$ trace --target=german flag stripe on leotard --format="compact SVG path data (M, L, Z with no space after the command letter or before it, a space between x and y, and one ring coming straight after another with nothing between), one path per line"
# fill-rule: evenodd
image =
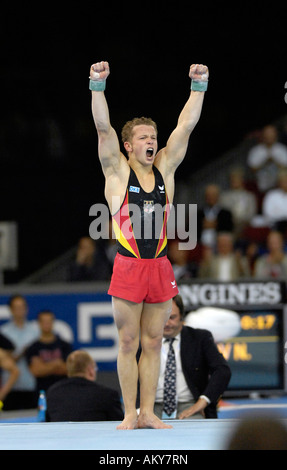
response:
M128 211L123 211L123 207L128 207L129 194L127 190L125 198L120 210L113 216L113 227L116 238L119 244L129 251L133 256L137 258L141 258L135 237L134 238L133 230L130 217ZM128 212L125 215L124 212Z

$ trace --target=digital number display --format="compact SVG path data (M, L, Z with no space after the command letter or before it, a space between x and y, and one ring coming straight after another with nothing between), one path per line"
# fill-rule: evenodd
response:
M243 315L241 319L241 328L244 330L271 330L275 324L277 318L276 315L272 314L258 315L252 315L248 314L250 315Z
M234 391L239 390L259 390L281 389L283 386L283 363L284 349L282 332L283 330L283 313L282 309L271 310L246 311L237 312L240 316L241 329L238 335L218 344L218 348L228 362L232 372L232 376L229 385L228 390Z

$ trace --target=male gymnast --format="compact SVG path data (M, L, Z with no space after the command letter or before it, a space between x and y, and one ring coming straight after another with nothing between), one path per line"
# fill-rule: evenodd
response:
M172 268L167 256L166 224L169 204L173 202L174 190L174 173L185 156L190 135L199 119L207 86L209 73L207 66L195 64L190 67L189 76L192 80L190 95L179 117L176 128L171 134L165 147L158 152L157 126L150 118L136 118L126 123L122 131L122 140L128 159L121 152L118 137L110 122L109 111L104 92L110 71L108 62L102 61L92 65L90 69L90 89L92 93L92 112L98 136L98 153L105 179L105 196L112 216L114 231L117 239L118 249L114 264L110 287L108 292L112 297L113 313L119 336L119 349L117 365L125 412L124 419L117 429L153 428L162 429L171 427L156 417L153 411L160 366L160 355L164 325L168 319L171 311L172 299L178 292ZM131 204L139 207L141 227L148 221L154 225L153 212L157 204L163 206L161 234L156 234L153 230L151 238L147 239L137 233L129 211ZM140 383L140 413L136 409L136 401L138 378ZM138 364L136 358L140 339L142 351Z

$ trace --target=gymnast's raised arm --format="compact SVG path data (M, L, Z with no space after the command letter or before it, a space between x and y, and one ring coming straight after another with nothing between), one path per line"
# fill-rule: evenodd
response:
M171 134L166 145L158 154L156 158L155 164L162 174L168 189L171 198L174 191L174 173L184 158L186 153L190 136L200 117L205 93L204 93L207 89L209 73L207 66L200 64L192 64L189 71L189 76L192 80L190 95L181 112L178 119L177 126Z
M103 61L92 64L90 71L90 88L92 92L92 112L98 136L98 141L99 157L105 176L108 176L110 172L118 172L122 159L126 161L125 157L121 154L120 147L117 135L110 122L109 110L108 107L104 92L105 88L106 80L110 73L110 70L108 62Z

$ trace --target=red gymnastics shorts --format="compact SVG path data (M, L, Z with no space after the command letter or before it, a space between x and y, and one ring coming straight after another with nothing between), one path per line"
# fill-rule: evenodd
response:
M153 259L140 259L123 256L117 253L114 263L110 287L108 291L110 295L137 303L145 302L148 303L158 303L165 302L179 293L171 264L167 256Z

